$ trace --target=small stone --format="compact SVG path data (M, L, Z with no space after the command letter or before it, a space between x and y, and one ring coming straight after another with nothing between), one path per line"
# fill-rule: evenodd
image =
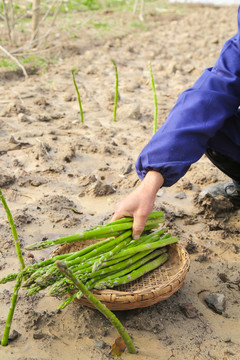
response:
M157 197L162 197L163 196L165 192L164 189L161 188L157 193Z
M20 143L14 138L16 137L12 136L11 136L9 140L9 143L16 144Z
M41 122L50 122L51 120L49 116L42 114L38 114L37 116L37 120Z
M95 340L94 347L95 348L100 349L104 349L105 348L107 344L102 340L97 340L96 342Z
M177 65L175 63L171 63L171 61L166 68L166 70L165 68L166 72L170 75L171 74L175 74L177 70Z
M210 308L214 311L219 314L222 314L225 309L226 305L226 302L224 294L218 293L215 293L211 294L205 298L205 301L209 308Z
M192 319L197 317L198 316L198 312L196 308L190 303L185 303L180 305L180 309L186 317Z
M8 338L8 341L12 341L16 340L20 335L21 337L21 335L18 331L14 330L10 333L10 334Z
M191 73L196 69L195 66L194 66L191 64L186 64L188 65L184 66L183 70L186 72L190 74Z
M124 175L129 174L132 170L132 164L131 164L127 165L127 166L124 171L123 174Z
M226 274L224 273L219 273L218 276L222 282L227 283L225 282L229 282L229 280Z
M222 340L226 343L231 343L232 342L230 337L226 337L226 338Z
M101 336L106 337L107 336L109 332L108 329L102 329L101 334Z
M15 176L8 175L4 174L0 174L0 188L3 188L7 186L12 185L15 181L16 180Z
M175 198L182 199L186 199L187 197L185 193L186 192L181 192L177 194L176 193Z
M30 253L27 253L27 258L34 258L34 254Z
M197 244L195 243L190 239L185 247L187 251L189 254L193 254L198 253Z
M210 259L209 258L206 254L201 254L194 260L201 263L206 262Z
M93 187L91 190L91 193L95 196L99 197L102 196L106 196L112 194L116 191L111 185L107 184L103 184L102 182L98 181Z
M35 187L38 187L45 183L45 181L38 179L32 179L30 182L31 185Z
M41 339L45 337L45 334L42 333L42 331L35 331L33 334L33 338L37 340Z
M23 113L19 113L18 116L19 120L22 122L28 123L32 123L32 121L27 115Z

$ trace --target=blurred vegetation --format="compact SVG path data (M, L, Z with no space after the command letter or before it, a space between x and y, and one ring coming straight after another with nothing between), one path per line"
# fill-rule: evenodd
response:
M40 7L39 41L33 45L30 40L32 36L33 1L27 0L12 1L8 0L0 0L0 45L6 49L18 59L23 65L40 67L46 69L48 65L59 60L48 51L53 41L64 34L64 43L67 37L70 41L77 41L85 32L98 39L105 39L109 36L120 36L125 33L141 31L148 31L150 24L147 20L148 14L152 13L164 16L170 12L181 13L183 8L181 4L175 5L167 1L169 0L145 0L145 9L146 19L142 20L139 16L140 6L141 0L138 1L137 9L135 15L133 12L135 0L41 0ZM17 65L9 58L0 52L0 68L6 67L10 69L16 69ZM11 41L9 26L7 28L6 13L13 32L14 32L13 41ZM150 26L154 26L153 22Z

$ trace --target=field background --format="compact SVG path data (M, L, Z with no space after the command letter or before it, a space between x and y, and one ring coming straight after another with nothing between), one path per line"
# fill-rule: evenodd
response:
M23 64L28 74L26 79L21 69L8 56L0 58L0 168L0 186L14 217L22 249L32 242L73 234L106 222L111 218L116 203L130 192L139 182L134 167L138 154L152 136L154 107L148 64L151 61L158 101L158 128L163 123L181 92L192 85L206 67L213 66L225 41L237 32L237 6L226 6L170 4L166 1L146 1L144 21L139 20L139 10L133 15L133 2L118 1L92 2L87 2L79 7L79 2L64 2L49 35L43 38L36 48L27 46L31 33L31 18L27 17L15 27L16 44L10 44L4 22L0 21L0 45L7 49ZM169 299L145 309L116 313L132 336L139 351L138 355L123 354L122 359L191 360L195 359L240 360L239 326L240 318L239 291L239 262L240 236L239 211L233 210L230 203L220 199L218 203L199 199L199 192L206 186L228 179L203 156L175 186L159 190L154 210L164 210L166 217L166 225L190 253L191 267L183 287ZM21 335L8 346L0 349L0 360L102 360L110 358L110 347L117 335L111 325L96 311L74 304L58 314L53 313L61 301L43 294L28 298L21 292L11 328ZM19 267L9 225L4 210L0 206L0 276L16 271ZM0 286L0 335L3 331L13 287L12 283ZM226 300L226 309L222 315L216 314L205 305L204 298L212 292L224 293ZM115 86L114 68L111 59L116 61L119 74L119 98L116 123L112 121ZM80 122L79 108L71 74L71 69L76 69L75 75L81 96L85 123ZM24 255L27 264L49 256L49 250ZM189 302L196 308L196 318L189 319L183 310ZM53 20L51 13L40 28L40 36L46 34ZM97 340L104 340L106 347L100 350L96 345Z

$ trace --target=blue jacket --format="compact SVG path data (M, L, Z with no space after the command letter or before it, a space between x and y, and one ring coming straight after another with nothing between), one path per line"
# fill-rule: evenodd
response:
M192 163L196 162L204 154L205 150L209 147L232 158L240 163L240 118L234 116L240 104L240 5L238 12L238 33L226 42L214 67L206 69L200 77L192 87L181 94L165 122L156 133L140 154L136 163L136 169L139 177L144 178L148 170L155 170L160 172L164 178L164 186L168 187L177 182L187 171Z

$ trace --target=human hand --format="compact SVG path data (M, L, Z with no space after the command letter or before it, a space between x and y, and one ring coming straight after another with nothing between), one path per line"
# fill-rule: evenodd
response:
M164 179L160 173L155 171L149 171L146 175L144 179L139 186L124 199L116 205L115 212L112 221L114 221L123 217L128 216L133 217L133 232L132 236L134 239L138 239L144 229L146 221L148 216L151 212L153 208L155 199L157 192L163 184Z

